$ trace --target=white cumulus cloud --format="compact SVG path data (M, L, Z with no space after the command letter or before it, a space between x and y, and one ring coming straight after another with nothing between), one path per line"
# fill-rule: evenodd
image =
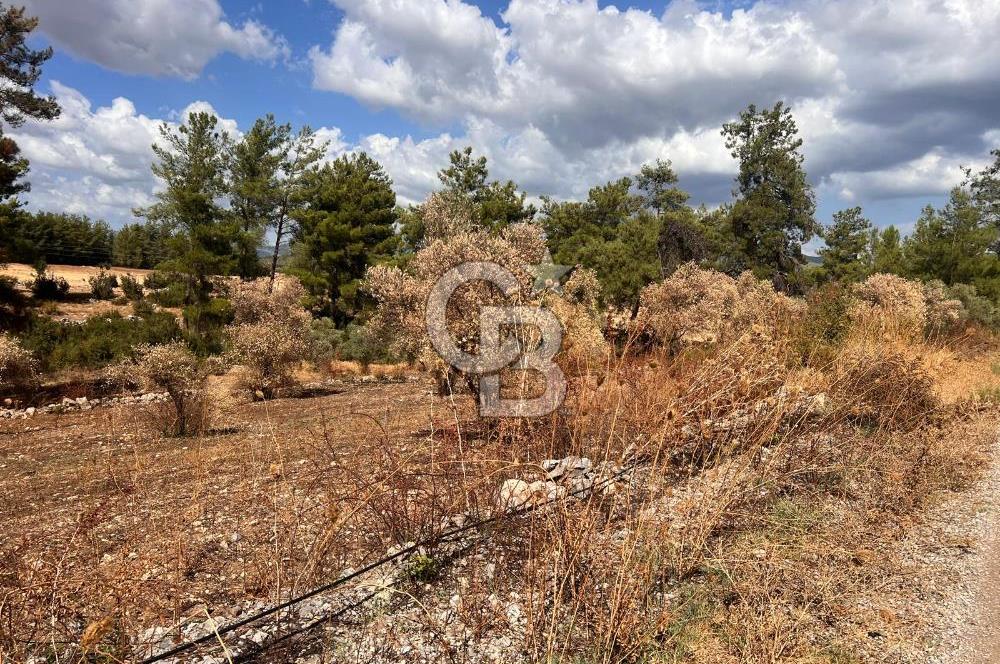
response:
M288 47L284 39L259 22L250 19L238 26L226 21L218 0L27 0L28 11L40 19L39 29L60 47L110 69L132 74L196 78L209 61L223 52L231 52L246 60L271 61L288 54Z
M886 198L903 192L939 195L954 183L957 164L979 159L991 146L1000 107L1000 5L992 0L845 0L835 3L812 0L793 4L766 0L724 15L689 0L672 1L663 13L598 5L597 0L513 0L496 19L463 0L330 0L345 13L329 45L310 50L315 88L347 94L372 106L393 108L429 126L464 126L467 141L496 158L498 171L513 173L528 186L545 184L550 192L579 194L606 174L622 175L649 158L670 157L703 199L724 196L733 167L718 135L720 127L749 103L770 104L780 99L791 104L802 131L807 169L824 191L839 190ZM401 142L397 149L415 158L426 148ZM871 173L867 186L846 185ZM517 151L521 162L505 161Z

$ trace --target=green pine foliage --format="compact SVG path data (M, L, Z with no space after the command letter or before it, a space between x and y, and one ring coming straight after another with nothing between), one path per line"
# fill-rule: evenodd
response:
M902 249L902 241L900 232L895 226L891 225L879 231L872 229L870 236L871 273L875 274L880 273L901 275L906 272Z
M218 117L205 112L192 113L177 130L165 124L159 129L164 144L154 144L152 149L157 160L152 167L153 172L166 186L155 194L158 200L153 206L135 211L152 222L163 223L174 232L169 244L174 257L167 262L170 268L189 277L184 301L189 304L206 300L211 292L210 275L227 274L233 265L233 239L235 225L220 204L220 198L227 193L226 172L226 156L230 140L225 132L218 129Z
M513 181L490 181L486 156L474 157L472 147L467 147L462 150L454 150L449 157L449 165L439 171L438 178L443 188L439 193L447 199L451 205L467 210L473 226L497 231L513 223L531 221L537 212L536 208L526 202L526 196ZM412 253L424 245L426 233L421 205L399 210L401 250L406 253Z
M97 265L110 264L113 259L113 246L114 234L109 225L102 221L94 221L82 215L46 212L30 212L19 209L14 209L5 214L0 213L0 246L7 260L30 264L42 260L50 264L85 265Z
M290 140L291 128L290 124L277 125L272 114L258 119L242 139L231 146L230 157L230 177L229 188L232 213L236 221L234 249L237 275L246 280L263 274L264 269L257 252L263 241L265 229L276 216L281 202L281 188L280 171L284 156L284 149Z
M727 147L739 164L736 193L737 199L729 211L728 218L737 251L736 262L738 267L752 270L759 277L773 280L779 287L790 288L795 285L797 271L806 263L801 247L818 232L819 227L814 218L815 206L813 190L807 179L800 150L802 143L790 109L779 101L771 109L759 109L751 103L735 122L725 124L722 131Z
M112 263L117 266L135 268L152 269L171 258L172 233L165 224L152 222L127 224L115 232L112 247Z
M818 252L823 263L820 269L820 281L856 282L863 280L869 273L871 262L870 250L872 226L870 220L864 217L860 206L835 212L832 224L823 231L825 247Z
M310 304L313 309L331 317L340 325L346 324L364 308L364 301L357 287L368 266L392 258L398 242L395 226L397 219L396 203L391 181L379 163L364 152L343 156L306 176L303 194L309 205L296 215L297 226L293 238L293 266L290 272L301 279L311 296Z
M44 261L36 263L35 273L32 279L27 282L28 289L37 301L58 301L66 299L70 288L69 284L64 278L56 276L48 271Z
M689 195L678 186L678 177L669 161L659 160L642 167L638 174L592 188L585 202L558 202L545 198L541 218L554 262L571 265L580 264L595 270L602 287L604 303L636 311L640 294L643 287L671 273L683 262L708 259L710 243L705 224L708 214L703 210L694 210L687 203Z
M994 162L975 175L971 171L967 171L967 183L974 203L982 213L984 222L1000 228L1000 148L991 151Z
M992 250L998 242L998 228L986 219L980 206L976 205L968 189L957 188L952 191L949 203L941 209L926 207L917 222L913 232L903 243L903 256L906 272L910 276L925 280L937 279L949 286L962 283L975 286L978 293L1000 302L1000 260Z
M631 309L637 306L639 293L644 286L661 277L661 265L657 249L661 231L660 219L648 203L648 199L635 193L633 178L626 177L591 189L585 202L556 202L544 198L541 221L546 233L553 260L558 264L573 265L580 264L594 269L601 284L603 297L607 303Z
M35 50L28 46L28 39L38 25L38 19L26 15L24 7L0 7L0 104L0 118L9 127L20 127L27 119L52 120L59 115L60 109L54 97L41 97L32 89L42 75L42 65L52 57L53 52L51 47ZM4 128L0 125L0 200L14 208L19 207L20 202L14 197L31 189L23 177L28 173L28 161L20 155L20 149L14 140L4 135Z

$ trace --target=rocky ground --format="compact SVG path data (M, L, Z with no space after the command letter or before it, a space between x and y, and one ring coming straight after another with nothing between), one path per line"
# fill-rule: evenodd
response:
M37 415L63 413L78 411L84 412L96 407L112 407L165 402L169 400L169 395L164 392L150 392L131 395L123 395L103 398L82 396L76 398L64 397L61 401L51 403L36 407L30 406L24 408L14 407L11 399L6 399L0 411L0 419L27 419Z
M998 441L992 452L988 470L973 491L957 494L934 508L918 531L905 542L902 554L915 562L922 593L920 611L927 624L927 650L913 654L913 661L925 661L937 664L975 664L1000 661L1000 516L1000 431Z

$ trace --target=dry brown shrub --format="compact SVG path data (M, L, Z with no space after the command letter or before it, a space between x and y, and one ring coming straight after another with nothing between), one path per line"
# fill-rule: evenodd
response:
M336 376L342 375L359 376L364 373L363 369L360 363L356 361L332 360L328 363L327 368L330 374Z
M892 274L875 274L855 286L853 290L856 301L849 307L849 315L856 326L867 328L882 334L897 335L912 338L920 337L927 322L927 306L922 285L918 282L908 280Z
M698 341L716 341L722 337L738 298L736 283L731 277L722 273L700 268L695 263L688 263L679 267L674 273L658 284L652 284L643 289L640 298L640 308L637 318L639 326L650 331L657 341L671 348L683 340Z
M134 358L109 368L109 377L120 384L129 384L138 379L147 388L161 389L168 393L170 400L169 404L152 404L151 413L154 423L164 434L181 436L199 434L211 426L211 409L205 390L207 373L201 362L183 343L177 342L167 345L151 346L141 346L135 349Z
M472 232L474 228L471 208L464 198L440 192L434 192L420 207L420 213L424 224L425 236L428 243L438 240L444 240L459 234Z
M230 293L234 316L233 324L227 328L228 340L227 358L247 368L243 375L243 386L252 391L259 391L266 397L272 397L276 390L292 382L292 370L307 356L311 317L301 304L305 291L298 279L283 277L274 283L273 290L267 278L235 284Z
M545 261L547 254L543 229L536 224L520 223L506 227L497 234L479 230L454 232L435 239L415 254L406 267L374 266L369 269L363 286L377 301L377 310L367 326L370 335L385 342L394 354L407 358L414 358L440 375L455 378L432 348L427 333L426 304L433 285L450 269L467 262L490 262L505 268L515 275L517 287L509 297L502 296L495 286L482 282L464 284L456 290L448 305L445 324L461 349L467 353L478 354L482 307L508 305L541 305L551 308L566 328L567 354L575 359L604 353L606 347L600 331L593 290L597 282L587 270L579 270L570 280L570 296L564 297L555 293L538 294L534 291L535 277L527 268ZM530 327L511 331L527 345L537 335ZM474 378L465 377L470 386L474 387Z
M855 421L882 426L900 427L906 430L918 426L935 413L941 404L935 390L934 380L919 357L915 357L906 347L889 343L867 343L854 336L853 343L846 344L833 367L833 391L843 412Z
M594 271L587 269L577 268L563 286L560 293L547 293L542 299L542 304L556 315L563 328L562 347L557 359L562 367L572 373L585 374L599 369L606 359L608 345L602 330L598 302L600 295L600 285Z
M939 281L933 281L923 285L926 308L926 326L928 331L936 333L952 331L961 325L966 318L966 312L964 306L960 300L949 298L945 291L945 285Z
M775 290L771 282L755 278L751 272L744 272L736 280L738 298L732 315L736 329L746 329L754 325L762 325L776 335L784 334L792 320L803 315L806 309L806 303L801 299L788 296Z
M38 365L31 352L23 348L17 339L5 333L0 333L0 388L16 387L34 384L38 378Z
M404 357L414 357L430 363L435 362L426 329L425 308L431 289L440 277L450 269L466 262L493 262L511 271L517 277L518 289L508 302L491 285L479 282L465 285L456 291L449 304L447 325L465 352L476 352L480 318L479 313L483 306L506 303L523 304L530 301L533 277L526 268L541 261L545 254L544 237L541 227L517 223L496 236L484 231L465 232L431 242L416 254L405 269L389 266L374 266L369 269L364 285L377 301L378 308L368 327L378 336L384 336L394 352Z
M699 268L695 263L688 263L681 266L661 283L648 285L642 292L636 327L648 333L659 343L669 348L677 349L681 343L722 342L735 338L753 326L760 325L772 330L786 326L790 320L805 311L805 303L776 292L770 283L759 280L749 273L743 273L737 280L721 272Z

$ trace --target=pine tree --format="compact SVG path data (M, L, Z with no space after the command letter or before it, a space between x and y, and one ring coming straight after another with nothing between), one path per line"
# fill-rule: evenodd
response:
M980 209L986 222L1000 229L1000 149L995 149L990 153L995 159L993 164L986 167L983 171L974 175L967 170L967 183L972 194L973 200ZM994 247L996 252L1000 247Z
M797 271L805 262L801 247L819 230L813 216L815 211L814 195L803 168L803 158L800 152L802 142L789 108L778 102L773 108L759 110L751 104L735 122L724 125L722 132L732 156L740 162L735 195L739 198L731 209L729 217L743 266L752 269L758 277L772 279L778 287L791 288Z
M833 222L823 233L826 246L818 252L822 259L821 278L825 280L850 283L862 280L868 273L870 261L868 254L872 226L870 221L864 217L860 207L854 207L834 213Z
M874 274L880 273L901 275L905 274L905 266L901 243L901 234L895 226L891 225L880 231L873 229L870 233L870 250L871 260L870 271Z
M136 214L155 222L162 222L172 231L177 231L171 244L175 258L171 267L188 276L188 286L185 298L187 304L205 301L212 290L209 275L226 273L232 266L234 228L218 201L226 192L226 157L229 141L228 134L217 130L218 119L213 115L199 111L190 115L185 123L175 130L164 123L159 130L165 145L153 144L153 151L157 159L152 168L154 174L164 181L165 189L155 194L159 201L148 208L135 210Z
M520 191L513 181L490 181L486 156L474 157L471 146L460 150L455 150L449 156L449 165L438 172L438 178L443 188L438 194L450 206L463 211L471 219L473 226L496 231L512 223L530 221L538 211L534 206L526 203L526 194ZM412 206L408 209L400 211L402 244L400 249L412 253L424 245L426 232L422 206Z
M596 270L605 302L637 311L639 294L643 287L675 268L679 263L694 258L701 248L701 235L694 223L694 213L686 206L687 194L676 187L677 177L667 160L644 166L636 178L626 177L590 189L586 202L556 202L544 198L542 222L554 261L568 265L581 264Z
M635 178L635 186L641 192L646 206L658 214L671 211L677 211L685 208L690 195L676 186L679 180L669 160L657 159L653 164L644 164Z
M42 74L42 66L52 55L52 48L34 50L28 47L26 40L39 24L37 18L26 16L24 7L0 7L0 117L10 127L19 127L29 118L40 120L52 120L59 115L60 109L54 97L41 97L33 89ZM3 127L0 127L0 199L6 200L30 189L30 184L21 180L28 171L28 161L20 155L20 149L12 139L3 135ZM14 201L5 203L7 214L14 214L18 203Z
M313 308L327 312L341 326L360 312L364 303L358 291L358 282L363 277L368 266L390 258L396 247L395 223L397 218L392 182L379 163L363 152L341 157L306 176L303 191L306 208L296 214L297 225L293 242L294 274L299 277L312 295Z
M309 176L315 173L319 161L325 153L328 146L328 142L316 143L316 136L309 126L303 126L295 137L289 136L282 151L283 157L280 167L278 206L272 223L275 231L275 243L271 258L269 292L273 288L282 241L288 233L295 217L303 211L307 203L305 192Z
M230 198L233 214L238 225L236 237L236 254L237 272L243 280L261 275L262 270L257 251L263 240L265 230L277 216L281 200L282 183L279 176L281 167L286 158L291 132L291 125L277 125L273 115L269 114L256 121L251 129L237 142L232 145L230 157Z
M991 250L998 242L998 229L984 218L982 209L973 202L972 195L967 189L957 188L952 190L949 203L939 210L927 205L916 224L914 231L905 241L903 249L906 267L911 276L924 280L937 279L950 286L959 283L974 284L979 292L995 299L1000 297L1000 258Z

